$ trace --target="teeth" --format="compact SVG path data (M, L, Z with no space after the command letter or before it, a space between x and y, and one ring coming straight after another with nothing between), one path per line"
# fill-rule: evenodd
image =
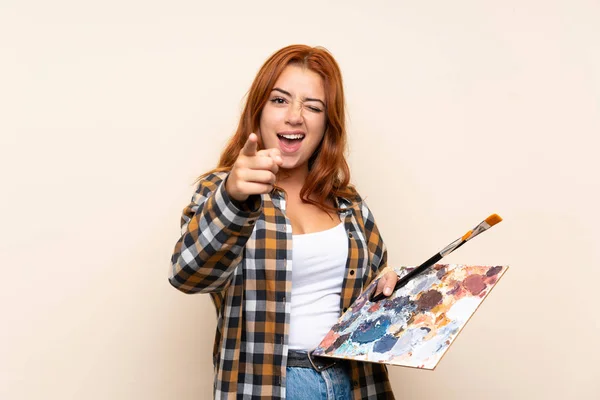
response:
M296 139L301 139L305 136L301 134L294 134L290 135L279 135L287 139L293 140Z

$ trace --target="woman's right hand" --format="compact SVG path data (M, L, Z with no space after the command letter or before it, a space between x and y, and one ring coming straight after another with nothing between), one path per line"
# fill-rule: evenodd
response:
M240 202L246 201L250 195L270 193L276 181L276 175L283 161L279 149L275 148L257 151L258 145L258 138L256 134L251 133L239 154L226 181L225 189L230 197Z

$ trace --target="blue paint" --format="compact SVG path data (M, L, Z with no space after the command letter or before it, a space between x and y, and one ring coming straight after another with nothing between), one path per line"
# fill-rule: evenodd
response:
M379 353L384 353L388 351L394 346L398 339L398 338L392 335L385 335L379 340L374 344L373 351Z
M347 328L358 319L361 315L361 314L357 312L358 313L350 314L352 315L348 318L335 325L332 329L335 332L339 332L344 330Z
M376 320L370 320L363 323L359 326L352 336L352 340L359 343L370 343L375 341L379 339L386 334L387 328L391 325L391 321L389 316L383 316Z
M387 310L394 309L397 311L399 311L404 307L410 304L414 304L414 303L410 301L410 297L408 296L402 296L398 297L393 299L394 300L384 302L383 307Z
M436 273L436 277L441 280L446 274L447 271L445 266L444 266Z

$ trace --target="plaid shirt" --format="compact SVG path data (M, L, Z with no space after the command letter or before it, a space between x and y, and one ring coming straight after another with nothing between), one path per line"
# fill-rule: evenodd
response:
M184 209L181 221L182 235L175 247L169 281L176 288L186 293L210 293L217 311L218 319L213 354L215 374L214 397L220 399L285 399L288 336L290 323L292 279L292 227L285 215L286 200L283 194L277 190L265 195L251 197L242 205L230 199L225 189L226 172L217 172L202 179L189 205ZM387 253L371 212L356 192L354 199L337 198L337 206L344 210L339 213L347 231L349 250L341 296L341 311L349 307L362 291L386 265ZM394 399L384 364L350 361L354 399Z

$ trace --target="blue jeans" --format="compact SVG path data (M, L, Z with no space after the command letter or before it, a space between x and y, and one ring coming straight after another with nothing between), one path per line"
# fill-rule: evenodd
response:
M352 387L349 373L345 367L336 365L321 372L320 373L311 368L291 367L286 367L286 399L291 400L348 400L352 399Z

